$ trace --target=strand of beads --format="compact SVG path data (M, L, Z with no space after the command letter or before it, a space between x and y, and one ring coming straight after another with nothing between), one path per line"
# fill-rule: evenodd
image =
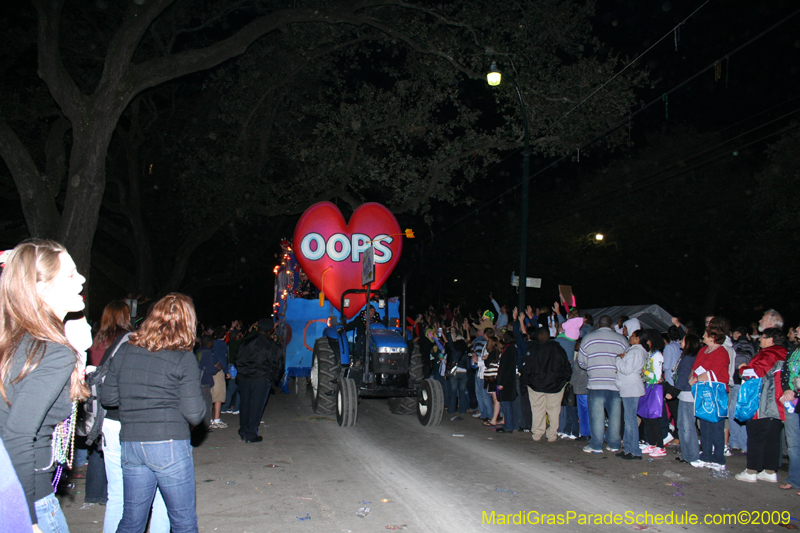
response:
M51 459L50 463L44 470L51 468L55 464L57 465L56 472L52 484L55 491L63 474L64 466L71 469L73 462L74 448L75 423L77 415L77 408L78 402L74 400L72 404L72 408L71 415L55 427L52 435L51 448Z

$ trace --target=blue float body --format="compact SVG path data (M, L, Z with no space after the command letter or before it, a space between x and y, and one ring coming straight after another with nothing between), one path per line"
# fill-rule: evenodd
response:
M292 332L291 339L286 347L286 372L289 377L309 377L311 368L313 347L317 339L323 336L339 340L341 364L350 364L350 343L354 341L354 331L339 332L338 322L340 314L326 299L321 308L318 300L308 300L297 298L289 298L281 303L280 310L284 313L283 322L290 327ZM371 328L372 332L380 332L382 335L374 335L373 346L394 346L398 343L404 343L398 327L387 328L382 324L373 324ZM391 324L399 317L399 304L397 298L389 298L384 309L378 309L379 316L383 318L388 309ZM332 315L336 321L336 326L328 326L327 321ZM357 314L352 320L359 319Z

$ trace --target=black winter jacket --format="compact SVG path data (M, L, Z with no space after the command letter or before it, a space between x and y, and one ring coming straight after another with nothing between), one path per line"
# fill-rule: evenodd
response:
M195 355L190 351L183 352L167 350L151 352L144 348L125 343L111 360L109 370L104 382L101 395L101 403L107 407L119 406L119 416L121 424L120 441L138 442L171 440L188 440L190 436L190 425L197 425L202 421L206 412L206 405L200 389L200 372Z
M523 361L522 381L533 390L540 393L556 393L563 389L571 377L571 369L565 350L556 342L551 340L544 342L529 342L528 353Z

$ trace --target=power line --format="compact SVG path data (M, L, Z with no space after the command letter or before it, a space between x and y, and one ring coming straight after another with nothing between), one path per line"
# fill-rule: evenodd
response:
M663 101L664 97L669 95L686 85L716 65L721 60L728 60L732 56L800 13L800 9L798 9L725 55L721 57L653 100L641 108L631 113L577 148L570 151L533 174L528 178L531 180L573 155L591 144L615 131L621 126L629 122L637 115L657 103ZM473 209L467 214L438 232L442 233L476 213L481 209L495 202L502 197L518 188L522 184L515 184L482 205ZM665 35L670 35L673 29ZM557 120L563 120L564 115ZM703 8L704 4L697 9Z
M641 183L648 178L658 176L664 172L653 173L634 183L642 184L638 187L626 190L624 194L606 199L609 194L620 192L622 187L599 196L587 200L577 207L584 212L606 205L609 201L642 191L651 187L679 177L685 174L703 167L725 157L730 157L730 150L726 150L692 166L680 169L677 173L667 175L646 183ZM741 150L775 136L785 134L800 128L800 124L798 124L769 133L759 138L736 147L735 150ZM561 220L576 213L576 209L570 209L570 214L565 214L559 211L546 213L541 217L543 221L539 222L539 226L545 226ZM500 236L495 240L494 245L509 238L513 235ZM602 204L595 203L604 199L608 201ZM719 145L730 143L727 141ZM692 155L689 159L696 157Z
M560 117L540 134L543 135L591 98L638 61L670 35L674 34L677 36L680 26L684 25L688 20L710 2L707 0L702 4L683 20L675 26L646 50L629 63L615 75L598 87L589 95Z

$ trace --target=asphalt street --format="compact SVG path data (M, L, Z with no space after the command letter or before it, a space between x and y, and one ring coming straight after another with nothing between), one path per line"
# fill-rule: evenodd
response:
M447 414L439 427L422 427L415 416L391 415L385 400L362 400L355 428L339 428L334 417L317 416L310 408L310 398L280 393L271 395L260 428L265 441L255 444L241 443L236 432L238 416L222 415L230 428L214 430L194 450L199 526L201 532L248 533L291 531L354 533L399 530L422 532L507 531L547 530L571 532L637 531L646 527L624 521L641 520L644 514L683 517L687 513L698 515L699 525L648 525L646 531L783 531L786 526L751 523L791 514L790 526L800 526L800 496L769 483L743 483L732 479L714 479L709 471L678 463L673 453L648 461L622 461L609 452L598 455L582 452L582 443L571 441L533 442L529 433L497 434L468 415L452 421ZM101 532L104 506L83 504L83 480L75 480L75 488L60 497L72 533ZM749 525L702 525L705 514L737 514L740 521L746 512ZM617 514L621 524L581 524L581 515L601 515L612 520ZM531 524L545 514L569 518L569 524L543 526ZM728 462L731 475L744 469L746 457L734 455ZM357 515L362 508L369 508L364 517ZM515 525L514 520L524 519L528 524ZM597 522L597 516L582 518ZM510 524L501 522L509 514ZM784 465L779 478L786 477Z

